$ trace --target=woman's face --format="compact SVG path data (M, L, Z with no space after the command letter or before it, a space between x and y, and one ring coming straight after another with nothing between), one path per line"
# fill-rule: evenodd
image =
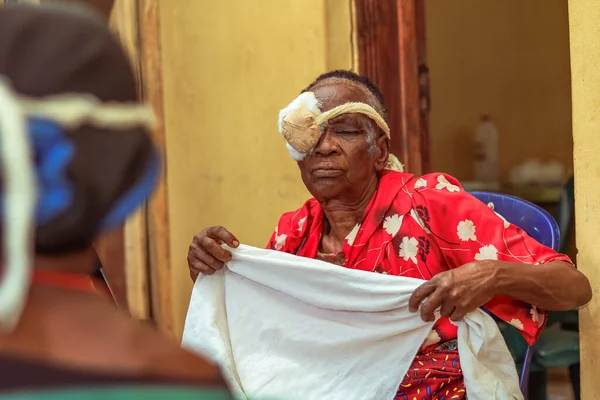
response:
M368 189L376 186L378 177L377 173L383 169L387 160L388 152L388 140L374 122L362 114L354 113L342 115L329 121L319 141L310 155L298 163L303 181L307 188L318 201L337 199L344 201L360 200ZM321 104L322 112L348 102L362 102L375 107L372 95L362 85L349 81L331 79L318 84L312 90ZM369 136L369 132L373 132L375 136Z

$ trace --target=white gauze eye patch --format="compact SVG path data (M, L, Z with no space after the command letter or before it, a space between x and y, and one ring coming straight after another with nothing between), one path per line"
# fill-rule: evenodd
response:
M294 160L299 161L305 158L316 144L321 134L320 127L314 124L314 116L321 115L320 104L313 92L304 92L295 99L285 108L279 112L278 126L279 132L283 135L287 142L286 146L291 156Z

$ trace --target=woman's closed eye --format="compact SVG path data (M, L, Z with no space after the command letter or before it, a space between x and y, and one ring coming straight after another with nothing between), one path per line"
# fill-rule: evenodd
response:
M336 134L345 135L354 135L364 133L360 130L354 129L341 128L337 128L339 129L335 129Z

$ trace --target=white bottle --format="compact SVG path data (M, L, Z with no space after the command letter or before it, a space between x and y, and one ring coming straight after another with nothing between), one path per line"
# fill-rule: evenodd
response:
M494 183L498 183L498 144L499 136L498 129L489 116L485 115L481 117L475 132L474 141L475 152L474 157L474 174L475 180L479 182Z

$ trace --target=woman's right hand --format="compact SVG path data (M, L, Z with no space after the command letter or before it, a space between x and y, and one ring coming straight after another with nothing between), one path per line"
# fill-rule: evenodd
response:
M194 282L200 273L210 275L223 268L224 263L231 260L231 253L220 246L224 243L232 248L236 248L240 245L238 239L226 229L220 226L214 226L205 229L194 236L188 252L188 264L190 271L190 276Z

